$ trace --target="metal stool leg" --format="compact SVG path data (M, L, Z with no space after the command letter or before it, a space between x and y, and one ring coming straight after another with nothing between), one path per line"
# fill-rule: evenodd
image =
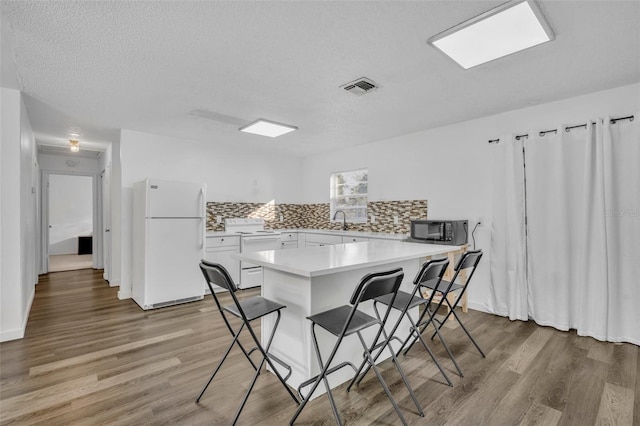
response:
M323 365L315 333L315 325L313 322L311 326L312 335L321 371L306 398L303 399L298 408L291 419L289 424L293 425L295 421L299 416L304 408L319 385L321 380L323 380L326 386L332 408L338 425L342 425L339 415L338 415L336 406L329 388L328 381L325 376L344 336L340 336L327 360L326 364Z
M441 334L439 330L439 327L435 324L434 323L434 327L439 338L444 347L457 370L460 377L463 377L463 374L456 360L446 342L444 338Z
M300 403L297 398L286 383L286 382L276 368L268 354L270 347L274 337L281 318L281 312L277 310L277 318L267 345L265 350L259 343L259 340L251 327L247 327L255 343L265 359L266 363L270 366L274 373L278 378L282 385L292 398L296 404Z
M270 336L266 348L262 348L251 326L249 324L247 327L255 342L263 357L255 373L247 391L244 396L242 401L235 414L232 424L236 423L244 407L260 373L261 369L266 361L271 367L279 380L297 404L299 404L299 402L293 394L269 359L268 352L276 332L281 316L281 312L277 311L278 315Z
M438 330L442 328L448 318L453 314L456 319L466 334L479 352L484 359L486 356L475 340L464 325L455 311L454 308L462 297L462 293L456 300L452 307L447 300L447 303L450 308L449 312L444 319L437 328ZM435 336L436 332L431 337L432 340ZM439 333L437 334L441 337Z
M359 385L370 369L370 366L367 366L364 372L359 377L357 377L364 367L365 362L364 360L358 372L354 377L348 387L348 391L354 383ZM452 383L430 349L427 347L425 342L423 342L427 351L443 376L450 387ZM417 328L417 327L412 318L408 314L407 316L412 325L412 330L409 335L400 348L394 355L394 359L398 359L397 358L409 339L413 336L413 330ZM393 339L393 335L399 326L403 316L401 316L389 335L392 336L388 342L390 351L393 352L393 349L390 344L390 340ZM376 302L374 302L374 311L379 320L380 318ZM382 348L374 357L374 361L376 361L384 348L384 344ZM423 313L418 320L419 321L425 316L424 310ZM418 410L421 410L420 406Z
M212 381L226 359L231 350L233 346L238 340L240 333L244 327L244 323L235 335L233 340L227 349L223 357L219 362L217 366L214 370L209 379L199 394L196 399L196 403L198 403ZM255 369L255 366L248 356L247 357L250 361L252 365Z
M380 350L376 357L377 358L381 353L384 349L384 347L388 347L394 363L397 369L400 374L403 381L408 390L421 417L424 417L424 412L414 393L398 360L390 343L391 339L386 333L382 326L382 333L385 339L385 344Z
M408 425L402 413L397 405L380 372L376 366L364 340L360 332L357 332L357 334L365 351L365 354L371 367L374 371L386 394L392 405L394 409L398 415L403 425Z
M426 306L416 322L411 321L412 325L412 331L405 341L400 349L397 353L398 355L409 341L411 338L411 342L407 348L404 352L405 357L408 352L418 340L419 336L425 331L428 326L429 322L433 317L433 315L430 315L430 319L427 321L423 321L425 316L430 312Z
M216 297L213 298L218 308L225 323L231 334L235 336L235 333L228 320L221 305ZM257 370L256 366L251 359L248 352L245 349L241 342L240 343L239 339L237 343L240 348L255 370ZM243 324L240 330L244 327L245 324Z
M368 364L367 359L363 354L363 360L358 369L356 373L349 384L347 388L347 392L349 392L354 383L358 386L371 368ZM378 320L382 322L377 306L378 302L374 300L373 304L374 312ZM374 361L376 361L384 349L385 343L379 344L383 348L378 352L374 358ZM398 327L401 317L400 317L390 334L393 335ZM377 345L377 340L373 342L370 351L375 349ZM365 371L361 374L362 370L366 367Z
M265 361L264 357L260 363L260 364L253 377L248 389L242 399L241 403L237 409L231 424L235 425L244 407L253 388L260 373L260 371Z

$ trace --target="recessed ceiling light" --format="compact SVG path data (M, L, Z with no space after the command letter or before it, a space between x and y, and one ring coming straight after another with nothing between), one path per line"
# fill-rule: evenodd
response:
M264 136L273 137L277 137L295 130L297 130L297 127L279 123L270 121L263 119L259 119L245 126L239 128L239 130L244 132L251 133Z
M449 29L429 39L428 43L441 51L451 58L465 69L473 67L546 42L554 39L555 35L543 15L537 4L531 0L516 0L507 3Z

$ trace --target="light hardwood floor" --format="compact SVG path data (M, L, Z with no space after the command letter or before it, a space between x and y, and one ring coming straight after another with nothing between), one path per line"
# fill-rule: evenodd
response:
M117 288L111 288L101 279L102 271L85 270L55 273L40 278L24 339L0 344L0 423L61 425L144 424L229 424L253 371L237 348L198 405L193 401L231 339L209 295L204 301L144 312L131 300L117 300ZM466 376L459 378L438 342L432 344L455 385L448 388L423 349L417 347L406 357L399 358L427 414L420 418L394 367L388 361L382 362L383 373L408 421L415 425L606 425L640 425L640 348L629 344L616 345L523 322L518 322L470 310L463 318L488 356L481 358L459 328L446 329L446 336ZM347 394L341 386L334 393L344 423L355 425L388 425L400 423L373 374L358 387ZM296 407L272 374L266 372L261 375L239 420L240 425L287 425ZM326 397L311 401L296 424L303 425L335 424ZM242 296L255 295L257 290L248 290Z
M93 266L93 260L91 254L82 255L68 254L62 255L49 255L49 272L53 272L68 271L82 269L91 269Z

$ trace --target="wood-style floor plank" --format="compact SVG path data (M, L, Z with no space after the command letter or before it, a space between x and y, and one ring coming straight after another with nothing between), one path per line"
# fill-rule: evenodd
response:
M102 271L85 270L53 273L40 278L24 339L0 344L0 424L35 425L180 425L229 424L252 376L252 368L240 351L234 348L221 371L198 405L193 401L232 339L209 295L204 301L144 312L132 300L117 300L117 288L110 288L102 278ZM410 425L589 425L601 424L640 425L640 349L635 345L606 343L526 322L514 321L471 310L461 317L488 357L482 358L455 321L446 323L443 333L465 376L459 377L440 341L426 339L452 381L453 388L446 383L424 349L418 345L399 360L426 414L420 417L394 365L389 360L379 364L382 374ZM373 372L347 394L343 384L333 391L345 425L397 425L399 420ZM286 425L297 407L274 375L262 372L239 420L240 425ZM296 425L335 425L326 396L310 401ZM257 289L239 292L241 298L259 294ZM240 340L250 346L250 337L244 334ZM231 303L229 296L224 295L225 303Z
M533 402L529 408L525 413L523 420L519 424L519 426L533 426L538 425L553 426L557 425L561 417L562 413L558 411L537 402Z
M605 383L604 389L597 414L596 425L608 425L631 424L633 417L633 397L634 391L623 387L608 383Z

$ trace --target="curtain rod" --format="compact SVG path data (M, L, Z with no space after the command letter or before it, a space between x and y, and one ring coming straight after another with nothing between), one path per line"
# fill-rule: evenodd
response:
M634 115L629 116L621 117L615 117L610 119L610 124L614 124L619 121L624 120L634 121ZM565 131L568 132L573 129L578 128L586 128L589 123L585 123L580 125L570 126L565 127ZM543 130L539 132L539 136L543 136L549 133L557 133L558 129L551 129L547 130ZM529 137L528 133L526 134L516 135L514 139L519 140L524 137ZM488 141L488 143L499 143L500 139L493 139ZM597 123L594 122L589 122L593 125Z

